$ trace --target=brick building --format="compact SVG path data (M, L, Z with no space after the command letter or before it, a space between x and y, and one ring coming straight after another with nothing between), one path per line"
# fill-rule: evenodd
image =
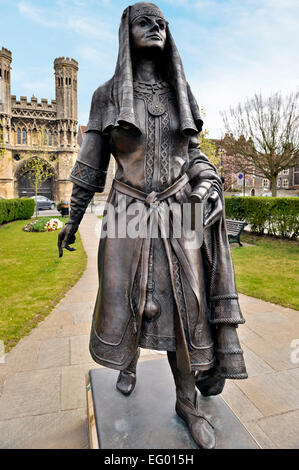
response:
M217 139L211 139L216 145L217 151L221 153L220 173L225 179L225 188L228 192L232 189L234 190L238 189L241 194L243 187L242 180L239 180L238 175L241 172L236 168L233 157L227 154L222 146L223 144L221 140ZM277 197L294 196L299 195L299 159L295 165L280 172L277 178ZM262 194L270 192L270 182L268 179L255 175L253 171L245 175L245 194L252 196L261 196Z

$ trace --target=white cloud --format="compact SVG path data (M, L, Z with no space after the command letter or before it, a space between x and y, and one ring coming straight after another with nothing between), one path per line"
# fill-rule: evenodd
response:
M88 65L92 64L93 74L95 71L107 72L113 73L113 69L110 64L116 62L116 57L117 51L111 51L108 49L102 50L98 49L88 46L79 46L76 50L76 56L80 62L82 60L89 63Z
M26 18L31 20L43 26L52 27L58 26L57 25L56 21L53 21L49 19L48 14L43 10L30 4L29 2L22 1L18 3L18 9L20 14Z
M67 6L64 0L56 0L56 3L59 8L55 9L52 15L45 9L39 8L26 1L22 1L18 3L19 13L24 17L42 26L53 28L65 29L66 28L78 34L94 38L100 40L110 41L114 39L114 36L111 31L111 21L99 17L95 18L90 18L80 15L69 14L65 15L64 6L67 12L71 11L69 1ZM86 7L85 3L73 1L82 13L82 7Z
M67 19L66 26L77 33L81 34L85 36L92 37L98 40L103 40L112 41L115 39L115 35L110 31L110 27L109 23L103 22L99 20L95 21L85 17L80 17L72 16Z
M47 97L49 93L49 92L53 87L53 79L48 77L41 80L36 81L24 82L22 84L23 88L24 88L29 91L28 92L30 96L31 96L33 92L42 97L44 96Z

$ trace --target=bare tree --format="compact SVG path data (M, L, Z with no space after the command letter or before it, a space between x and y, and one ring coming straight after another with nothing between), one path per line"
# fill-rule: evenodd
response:
M251 98L247 99L244 104L240 104L235 108L230 108L228 112L221 112L226 131L226 135L223 141L223 145L227 153L235 158L235 167L240 171L244 171L248 174L253 174L269 179L273 197L277 194L276 182L279 172L294 165L299 155L299 119L298 106L299 90L284 97L279 91L267 98L263 98L261 94L256 94Z

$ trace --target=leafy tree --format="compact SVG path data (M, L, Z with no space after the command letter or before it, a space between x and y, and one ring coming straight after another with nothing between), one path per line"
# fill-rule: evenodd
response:
M35 215L38 216L37 203L37 198L38 192L42 185L46 180L54 175L54 171L48 160L50 159L52 163L56 163L58 161L58 157L50 152L48 146L47 135L44 128L40 131L36 131L33 136L33 145L35 149L21 155L23 157L27 157L21 169L21 175L27 174L29 182L34 190L35 198Z
M218 149L215 141L209 138L209 131L205 129L200 133L199 137L200 147L202 151L216 167L219 172L220 168L221 158L220 150Z
M248 174L254 174L270 180L272 195L277 196L276 180L279 172L294 165L299 156L299 117L298 108L299 90L284 97L279 91L264 99L261 94L256 94L251 98L247 99L244 104L240 104L235 108L230 108L228 112L221 113L226 131L226 135L223 141L223 145L228 155L233 156L238 171L244 171Z
M200 147L202 151L216 167L218 171L221 169L221 151L217 146L215 140L210 139L209 136L209 132L207 129L203 129L200 133L199 135L199 139ZM207 114L206 113L204 108L201 108L201 114L203 117Z

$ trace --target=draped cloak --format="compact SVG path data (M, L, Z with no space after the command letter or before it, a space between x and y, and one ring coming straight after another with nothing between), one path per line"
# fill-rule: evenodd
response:
M183 233L180 238L173 237L174 223L182 223L181 210L204 170L217 171L201 151L198 142L198 136L203 124L197 103L186 80L181 60L168 26L165 53L167 79L154 85L133 81L129 31L130 6L123 13L119 33L119 53L114 77L95 91L92 100L89 121L85 132L99 132L102 138L102 146L97 159L92 159L87 153L79 155L70 177L72 182L90 191L103 192L110 155L114 156L116 163L116 175L107 202L109 206L105 213L106 220L110 218L109 208L114 207L113 218L114 233L101 238L98 257L99 287L94 312L90 340L90 352L94 360L100 364L118 370L124 370L133 359L138 345L147 348L177 351L178 364L190 370L206 370L212 368L217 360L217 324L237 325L244 322L238 301L233 268L226 230L224 208L220 218L211 227L204 229L202 248L190 249ZM155 219L158 236L154 239L120 235L132 220L133 215L127 215L131 204L143 201L142 224L146 227ZM242 354L239 350L227 352L238 361L227 361L223 376L233 378L243 378L247 376ZM156 93L160 104L165 109L164 113L155 116L148 111ZM144 312L149 296L158 309L153 318L147 319ZM178 213L172 213L169 236L164 236L169 207L175 202ZM173 191L168 195L167 190L172 187ZM220 196L224 205L223 192Z

